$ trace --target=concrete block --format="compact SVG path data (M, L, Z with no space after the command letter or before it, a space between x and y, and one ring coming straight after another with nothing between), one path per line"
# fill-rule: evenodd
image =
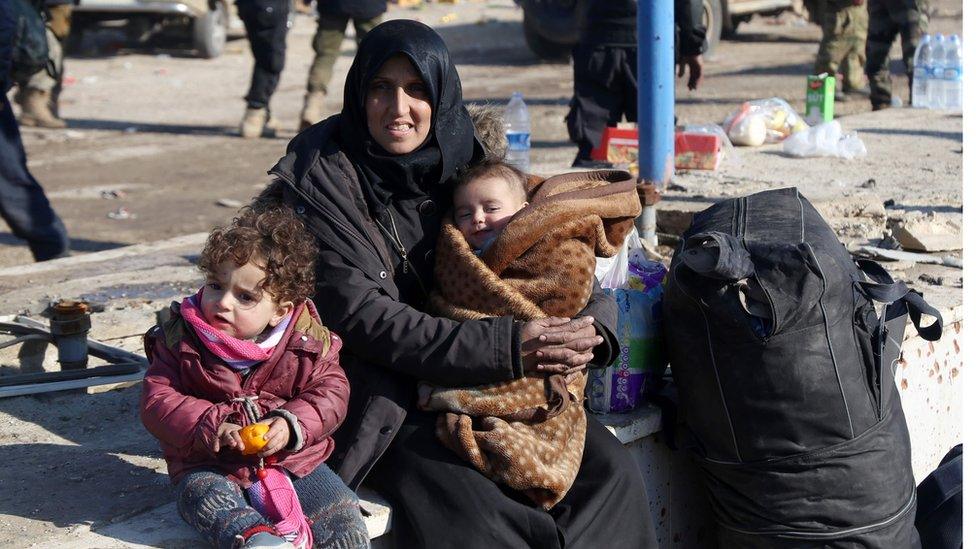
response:
M892 233L905 250L929 252L959 250L963 248L962 229L960 221L951 217L934 212L923 215L912 216L896 222L892 228Z

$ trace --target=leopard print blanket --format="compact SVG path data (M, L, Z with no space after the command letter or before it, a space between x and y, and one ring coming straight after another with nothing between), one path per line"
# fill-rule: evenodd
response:
M633 178L625 171L606 170L558 175L546 180L534 177L529 184L529 206L518 212L481 257L476 256L452 221L445 219L437 245L435 267L436 290L429 301L433 313L461 320L510 315L521 321L552 316L574 317L587 305L593 290L595 256L608 257L617 253L641 208ZM547 510L561 500L575 480L582 457L587 420L582 406L586 376L567 382L565 377L532 374L517 380L467 388L443 388L421 383L419 404L422 409L441 412L437 422L437 438L488 477L524 493L530 500Z

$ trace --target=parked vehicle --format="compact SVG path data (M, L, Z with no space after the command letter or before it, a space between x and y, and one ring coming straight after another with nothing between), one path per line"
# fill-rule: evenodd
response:
M179 34L188 39L187 45L203 58L216 58L224 51L229 31L242 31L243 27L236 15L232 0L81 0L74 10L75 28L82 32L91 25L122 23L129 37L141 43L162 34Z
M540 58L553 61L567 61L572 49L578 40L579 25L585 14L587 2L597 0L514 0L523 8L523 32L529 48ZM703 21L707 30L707 48L715 48L722 37L731 37L739 24L750 19L755 15L776 15L794 8L794 0L703 0Z

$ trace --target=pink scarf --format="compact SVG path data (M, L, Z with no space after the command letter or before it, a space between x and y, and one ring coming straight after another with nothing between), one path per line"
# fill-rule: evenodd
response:
M253 483L247 490L251 505L265 517L274 523L275 529L298 549L311 549L313 545L313 538L309 520L305 516L291 480L287 472L276 466L269 466L264 469L264 478Z
M260 344L247 340L242 340L228 335L218 330L205 321L200 303L203 288L198 293L183 300L180 307L180 313L184 320L193 327L200 340L207 349L233 369L239 371L247 370L254 365L268 360L273 353L275 347L286 330L291 319L287 318L282 320L272 331L270 335Z

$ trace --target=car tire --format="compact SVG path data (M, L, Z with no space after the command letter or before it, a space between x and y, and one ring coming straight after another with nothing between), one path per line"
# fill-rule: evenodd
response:
M705 54L707 58L713 57L720 41L723 36L723 24L724 16L722 0L703 0L703 10L702 15L703 19L703 23L706 29L706 44Z
M218 57L223 53L227 39L228 15L224 4L218 0L213 4L213 8L205 15L193 20L193 45L199 57L210 59Z
M525 39L530 50L539 58L549 62L558 62L565 63L569 61L572 50L572 45L561 44L548 40L538 31L536 25L539 24L526 14L523 17L523 22L522 26Z

